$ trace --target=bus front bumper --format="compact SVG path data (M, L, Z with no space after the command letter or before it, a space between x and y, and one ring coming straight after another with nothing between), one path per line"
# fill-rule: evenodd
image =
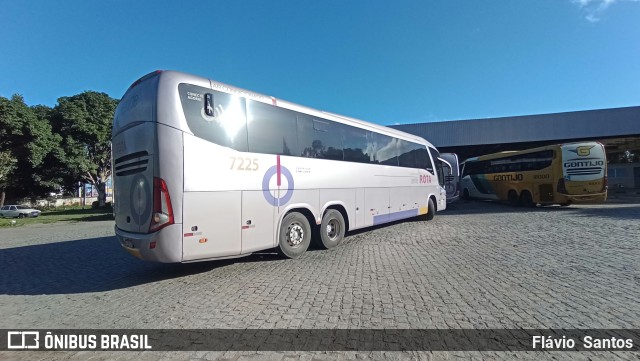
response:
M607 197L607 192L603 192L601 193L597 193L581 195L573 195L563 194L559 197L560 199L560 203L600 203L606 201Z

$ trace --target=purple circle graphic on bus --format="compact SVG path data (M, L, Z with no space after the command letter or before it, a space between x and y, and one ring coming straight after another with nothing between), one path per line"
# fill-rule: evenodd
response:
M262 185L263 194L265 198L268 203L275 207L277 206L286 204L291 198L293 194L294 188L294 182L293 177L291 173L286 167L279 165L274 165L267 170L263 178ZM288 183L286 193L282 197L278 198L274 197L271 193L269 185L270 181L273 176L277 175L279 167L280 173L286 178Z

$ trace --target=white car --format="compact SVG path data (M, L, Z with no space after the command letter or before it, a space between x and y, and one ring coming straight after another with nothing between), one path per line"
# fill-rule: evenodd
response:
M0 208L0 217L16 217L20 218L29 217L36 217L40 215L41 211L24 206L18 205L6 205Z

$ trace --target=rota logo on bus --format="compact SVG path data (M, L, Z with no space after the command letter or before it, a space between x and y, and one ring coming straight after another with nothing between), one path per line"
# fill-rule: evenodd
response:
M575 153L579 156L589 156L590 154L590 149L594 147L595 146L592 145L588 146L579 146L574 150L570 150L570 151Z

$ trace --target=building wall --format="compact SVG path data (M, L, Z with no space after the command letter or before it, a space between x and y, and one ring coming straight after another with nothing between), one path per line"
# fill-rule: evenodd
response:
M640 163L627 163L611 164L608 165L608 181L609 189L624 188L640 188Z
M593 110L550 114L452 121L429 123L405 124L391 126L397 129L420 136L428 140L437 147L451 147L475 145L485 145L511 143L519 143L577 139L591 139L624 136L635 136L640 135L640 106L632 107Z

